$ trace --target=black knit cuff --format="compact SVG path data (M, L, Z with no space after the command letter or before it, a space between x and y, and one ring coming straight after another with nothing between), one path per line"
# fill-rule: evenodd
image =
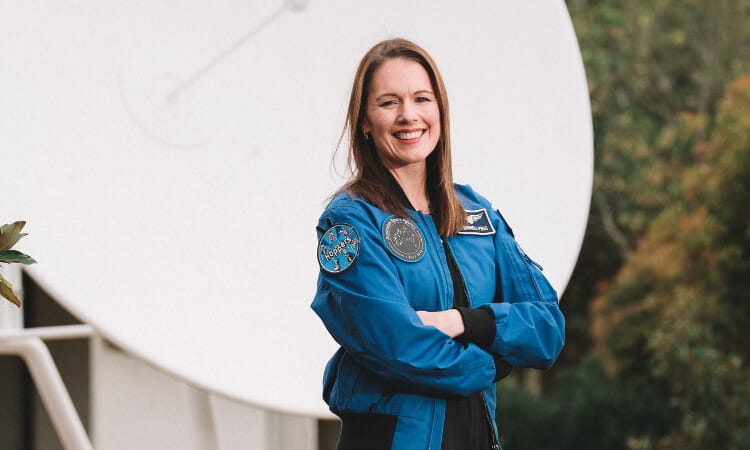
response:
M493 358L495 363L496 369L496 375L493 382L497 382L508 376L512 370L512 366L508 363L502 359L502 357L493 354Z
M484 307L476 308L460 307L456 307L462 317L464 325L464 333L455 339L464 344L473 343L484 349L488 348L494 340L496 335L495 321L494 314L491 309Z

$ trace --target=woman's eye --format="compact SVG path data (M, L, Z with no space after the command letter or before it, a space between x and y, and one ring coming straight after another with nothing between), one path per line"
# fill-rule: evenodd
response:
M431 100L430 98L426 97L418 97L416 100L416 102L420 103L425 102L430 102Z
M379 105L382 107L384 107L394 105L396 104L396 101L394 100L389 100L384 102L383 102Z

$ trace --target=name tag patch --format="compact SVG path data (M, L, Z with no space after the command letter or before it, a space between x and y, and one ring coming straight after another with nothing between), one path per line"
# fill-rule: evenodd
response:
M318 259L321 269L330 273L339 273L349 268L355 261L359 255L360 243L360 238L355 228L347 224L337 224L332 226L324 232L319 241L318 250Z
M413 222L403 218L392 216L383 224L383 236L389 250L400 259L407 262L415 262L421 259L425 252L425 243L423 235Z
M477 210L466 210L467 221L463 228L458 234L481 235L492 235L496 232L490 220L486 209L482 208Z

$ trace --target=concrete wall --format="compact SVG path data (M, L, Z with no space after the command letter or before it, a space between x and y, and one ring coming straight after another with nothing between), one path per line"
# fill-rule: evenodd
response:
M159 450L177 448L184 450L204 450L198 447L200 440L191 419L189 389L180 381L122 352L99 339L94 339L91 344L92 366L92 434L97 449L114 450L150 449ZM213 409L219 444L222 450L246 449L269 450L293 449L310 450L317 449L317 419L286 415L266 411L212 395L210 402Z

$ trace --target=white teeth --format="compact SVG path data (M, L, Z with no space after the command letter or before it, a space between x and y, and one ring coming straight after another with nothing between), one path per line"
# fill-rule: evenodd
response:
M397 132L396 137L401 140L408 140L415 139L419 137L423 134L423 130L419 130L414 132L406 133L398 133Z

